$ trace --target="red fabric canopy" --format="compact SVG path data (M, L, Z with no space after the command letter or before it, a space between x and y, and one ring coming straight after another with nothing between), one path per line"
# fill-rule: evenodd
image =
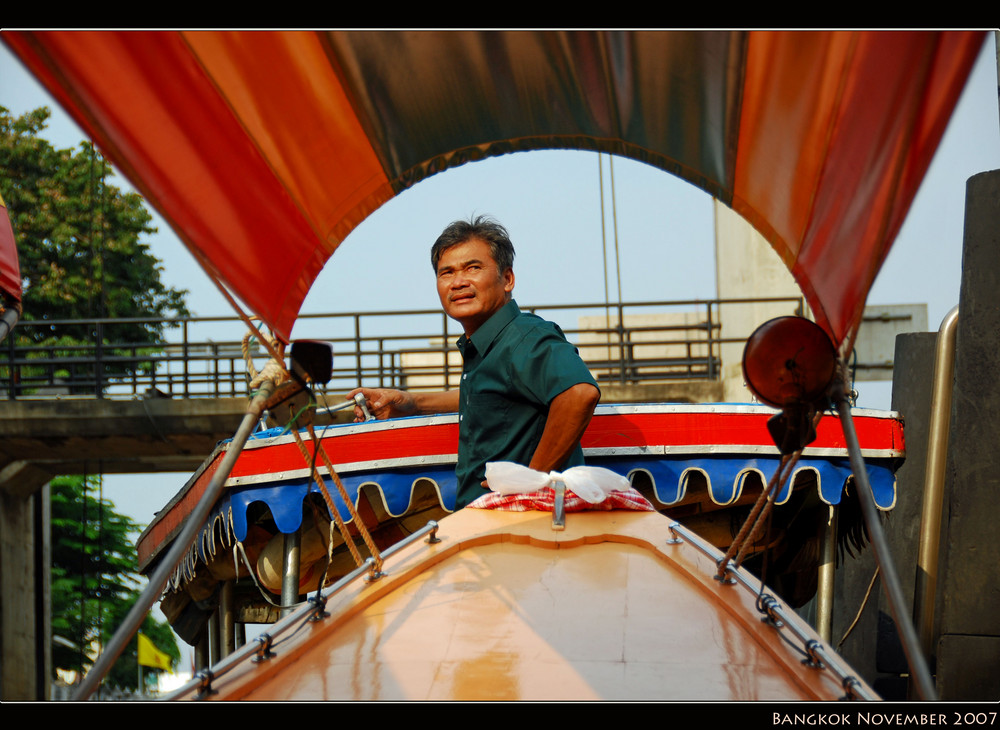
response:
M1 36L175 229L203 265L286 339L314 277L347 234L386 200L429 175L464 162L513 151L546 148L592 149L633 157L678 175L719 198L750 221L774 246L799 283L819 322L843 349L849 347L861 318L865 298L917 191L983 41L984 32L602 32L598 31L72 32L4 32Z
M13 230L11 224L8 211L2 197L0 197L0 291L5 295L4 300L20 302L22 297L22 289L18 257Z

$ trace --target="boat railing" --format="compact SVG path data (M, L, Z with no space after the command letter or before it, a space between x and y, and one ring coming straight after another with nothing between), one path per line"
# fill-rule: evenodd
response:
M23 320L0 347L0 381L8 399L115 398L163 397L190 398L244 397L248 393L247 370L242 344L245 325L238 317L188 317L171 319L135 318L76 320ZM619 303L534 305L521 307L558 323L600 383L647 384L686 380L719 380L725 344L742 343L751 332L724 328L723 318L740 308L767 305L769 313L802 313L802 297L657 301ZM349 390L358 385L426 390L457 387L462 361L455 345L461 328L437 309L300 315L293 338L329 341L335 350L330 390ZM259 368L267 355L254 340L249 351Z
M726 566L724 582L734 585L756 596L757 609L764 615L762 619L782 634L791 634L786 640L802 654L804 664L816 667L824 667L836 675L845 691L845 699L877 700L877 696L870 693L857 676L829 646L815 639L803 620L793 611L785 606L754 577L730 563ZM673 536L671 542L687 542L711 559L716 559L717 550L692 531L675 522L668 527Z
M193 691L197 692L197 700L212 693L211 682L222 677L241 663L254 656L256 662L268 658L275 642L285 634L296 629L304 622L324 615L324 606L329 599L361 578L377 579L373 558L368 558L359 566L329 586L318 591L307 600L298 604L268 630L223 659L209 670L204 669L196 673L190 681L165 696L164 700L176 699L187 695ZM429 521L425 526L383 551L382 557L387 559L411 544L422 540L432 544L440 541L437 537L438 525L437 521Z

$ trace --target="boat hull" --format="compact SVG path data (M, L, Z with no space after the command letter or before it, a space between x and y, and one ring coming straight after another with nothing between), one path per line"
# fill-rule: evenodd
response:
M715 550L656 512L589 512L569 514L565 530L553 530L551 513L515 513L465 509L441 520L437 543L416 542L385 561L384 576L370 582L358 578L328 599L324 619L289 618L270 633L288 632L273 644L273 656L261 662L239 661L213 679L210 694L190 688L175 697L240 700L824 700L844 697L844 679L829 667L804 664L802 650L786 640L790 625L818 646L819 638L789 610L780 629L756 609L755 580L743 574L738 582L716 580ZM859 697L876 697L863 683L851 681Z

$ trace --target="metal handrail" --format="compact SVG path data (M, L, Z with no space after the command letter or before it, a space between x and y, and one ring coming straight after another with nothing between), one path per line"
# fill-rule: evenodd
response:
M0 387L6 386L7 399L68 397L133 398L149 394L185 398L243 396L247 390L241 340L246 325L237 317L188 317L175 319L137 318L78 320L24 320L0 350ZM723 306L768 303L788 304L790 309L802 307L801 296L752 299L646 301L615 304L605 327L580 328L579 316L606 316L604 304L561 304L524 306L524 311L539 312L558 323L602 382L634 383L694 379L719 379L722 345L744 338L722 338L720 310ZM460 368L453 345L459 328L438 309L300 315L295 335L332 342L335 350L335 368L330 388L348 390L359 385L408 388L412 390L454 388ZM164 342L108 341L124 325L141 325L166 333ZM636 313L691 312L699 314L692 323L635 324L628 321ZM65 345L55 342L70 327L76 341ZM33 337L44 342L29 345ZM88 340L80 343L81 331ZM425 364L412 364L423 357Z

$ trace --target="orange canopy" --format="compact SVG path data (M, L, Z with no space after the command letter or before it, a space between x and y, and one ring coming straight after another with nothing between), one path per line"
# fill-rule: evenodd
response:
M820 324L843 349L849 346L861 318L865 298L916 193L983 41L984 32L401 31L285 32L68 32L3 32L3 39L176 230L204 267L286 339L313 279L346 235L389 198L433 173L476 159L514 151L547 148L591 149L632 157L679 175L723 201L750 221L773 245L799 283Z

